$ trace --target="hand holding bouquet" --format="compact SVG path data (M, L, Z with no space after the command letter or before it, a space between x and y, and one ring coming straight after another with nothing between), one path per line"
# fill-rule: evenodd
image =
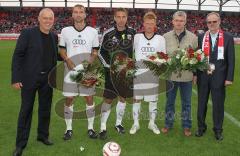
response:
M169 54L167 54L163 52L157 52L157 53L153 55L149 55L147 58L149 59L143 61L143 62L147 68L148 68L157 76L161 76L165 77L165 73L167 69L168 63L170 59L168 55Z
M117 82L122 82L126 84L129 84L133 82L133 78L135 77L136 69L135 63L134 60L128 57L123 53L117 53L113 59L113 62L112 62L110 70L115 79L119 81Z
M96 61L90 64L89 62L85 60L81 64L77 65L74 69L75 70L74 74L72 74L70 75L70 79L75 82L79 83L83 86L88 87L92 87L98 84L99 86L102 75L102 68L98 62Z
M162 52L157 53L156 55L152 55L148 57L149 59L148 61L144 61L145 65L151 70L158 76L162 75L164 78L168 78L172 73L177 73L179 78L180 76L181 78L181 73L183 70L187 70L192 72L196 72L198 70L202 71L208 69L208 59L206 55L200 50L195 51L191 48L186 48L188 49L178 49L172 53L173 54L168 55Z

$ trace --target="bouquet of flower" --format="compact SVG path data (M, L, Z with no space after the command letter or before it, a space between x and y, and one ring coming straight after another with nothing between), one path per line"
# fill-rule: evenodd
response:
M86 60L74 68L75 72L75 74L71 74L70 77L71 80L75 82L79 83L83 86L88 87L92 87L96 85L100 85L101 80L102 76L103 76L102 71L103 70L99 62L95 61L91 64L87 61Z
M151 70L158 76L164 76L162 77L167 78L173 73L177 73L179 78L180 76L181 78L181 71L186 70L190 71L195 72L198 70L202 71L209 68L208 65L208 59L206 55L200 50L195 51L191 48L186 48L188 49L178 49L175 51L170 55L168 55L162 52L158 52L156 55L152 55L148 57L149 59L148 61L144 61L145 65Z
M165 77L165 73L167 69L169 60L169 56L166 53L162 52L157 52L156 54L147 56L148 59L143 61L143 62L147 68L148 68L157 76L161 76Z
M181 77L181 71L186 70L193 72L195 72L198 70L202 71L206 69L208 69L208 60L206 55L200 49L196 51L195 52L192 48L189 48L185 49L179 49L173 52L170 58L169 62L169 66L167 72L167 73L169 76L172 72L177 73L178 73L178 77Z
M134 60L128 57L123 53L118 53L118 55L117 53L113 59L113 62L112 62L110 70L115 79L119 82L122 82L127 85L131 83L133 83L133 78L135 77L136 69L137 71Z

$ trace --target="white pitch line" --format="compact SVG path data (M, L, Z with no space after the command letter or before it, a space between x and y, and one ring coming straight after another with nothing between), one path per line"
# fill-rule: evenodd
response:
M239 121L234 117L230 114L224 111L224 114L226 117L227 118L237 126L240 128L240 121ZM192 89L193 93L196 95L197 95L197 91L194 89ZM212 101L209 100L208 102L211 106L212 105Z

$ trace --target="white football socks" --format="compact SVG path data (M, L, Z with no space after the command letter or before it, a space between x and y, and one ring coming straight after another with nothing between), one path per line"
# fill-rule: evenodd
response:
M141 103L134 103L133 106L133 115L134 125L139 125L139 117L140 111Z
M73 105L69 107L68 106L64 106L64 115L66 126L66 132L68 130L72 130L72 124L73 110Z
M111 111L111 104L103 103L101 109L101 129L100 127L101 131L106 130L106 124Z
M149 123L151 124L155 124L155 120L157 115L157 102L149 102L149 119L150 119Z
M124 103L120 101L118 101L116 108L116 126L119 125L121 125L122 121L125 111L126 103Z
M88 130L93 129L95 114L95 105L94 104L90 106L86 105L86 113L88 120Z

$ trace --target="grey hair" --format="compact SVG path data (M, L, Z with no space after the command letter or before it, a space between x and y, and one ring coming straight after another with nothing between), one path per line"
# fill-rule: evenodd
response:
M174 13L173 16L173 20L176 16L180 16L185 18L185 21L187 19L187 15L186 12L182 11L178 11Z
M216 12L209 12L211 13L207 14L206 19L207 21L207 19L210 15L214 15L218 17L220 21L221 19L220 14Z

